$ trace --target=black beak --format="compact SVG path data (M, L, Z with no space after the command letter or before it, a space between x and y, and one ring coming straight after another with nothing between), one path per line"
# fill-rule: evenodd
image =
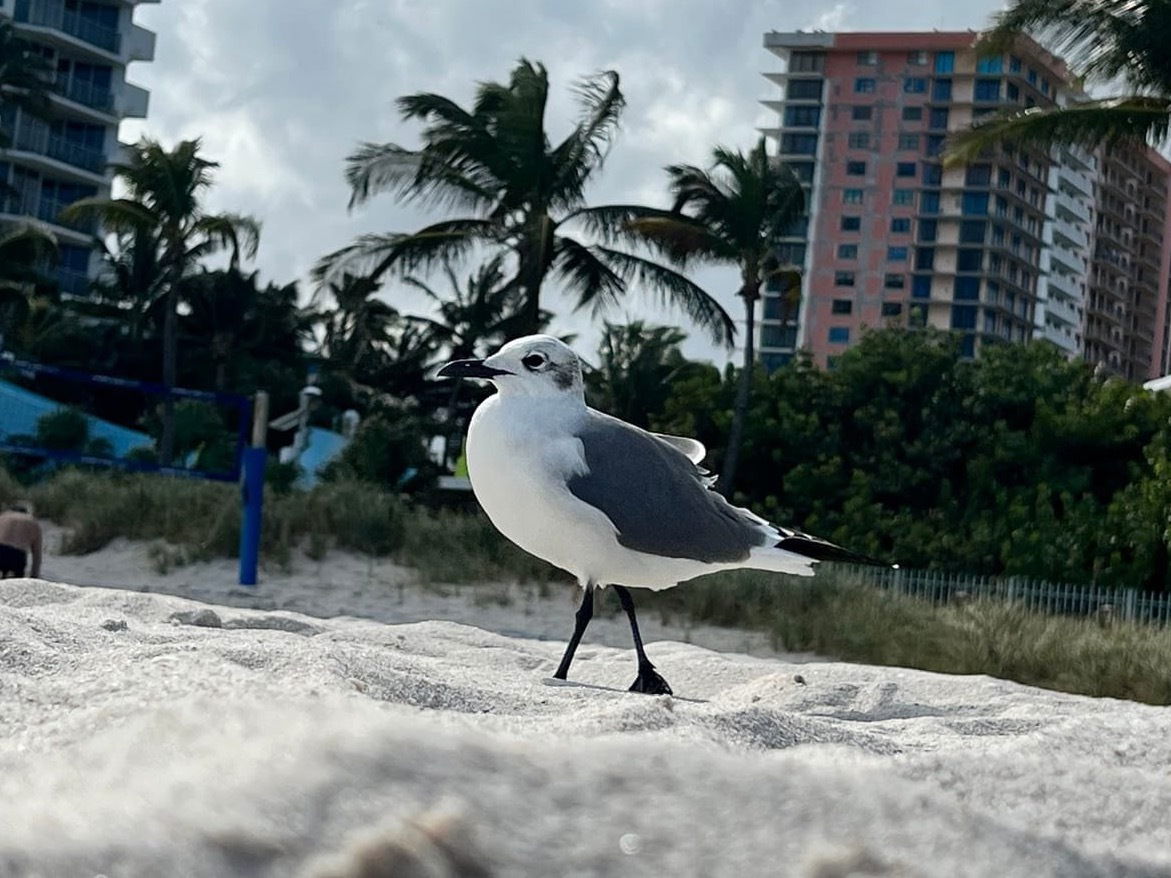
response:
M441 378L474 378L491 379L497 376L515 374L505 370L496 369L485 365L482 359L464 359L450 362L441 368L436 375Z

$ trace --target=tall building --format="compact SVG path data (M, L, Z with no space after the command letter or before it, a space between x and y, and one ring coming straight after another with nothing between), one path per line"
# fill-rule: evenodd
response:
M154 59L155 34L132 23L136 5L159 0L0 0L0 17L10 18L19 36L31 43L56 71L51 87L51 111L48 118L36 118L10 104L0 104L0 124L10 145L0 152L0 181L8 185L0 197L0 223L32 218L47 223L59 240L59 282L63 292L83 296L99 262L93 250L94 224L90 221L66 222L58 216L64 207L80 198L109 195L112 176L110 164L119 160L123 148L117 137L120 120L147 116L148 92L126 81L129 63Z
M869 326L931 326L960 332L963 352L974 357L988 345L1043 337L1072 357L1085 357L1135 381L1164 371L1171 333L1167 325L1167 260L1171 237L1165 233L1171 167L1152 150L1120 149L1097 155L1079 149L993 148L965 167L943 168L941 158L947 136L1005 108L1049 107L1085 99L1062 61L1025 36L1008 53L985 56L976 50L976 32L914 33L767 33L764 46L782 60L782 71L764 75L781 88L779 99L764 102L778 113L777 127L766 130L777 142L777 152L808 188L808 215L783 243L781 257L804 268L802 295L797 309L775 294L766 294L760 340L762 361L772 369L804 347L826 367ZM1117 199L1119 184L1142 195L1129 208ZM1107 247L1098 234L1103 225L1120 239Z

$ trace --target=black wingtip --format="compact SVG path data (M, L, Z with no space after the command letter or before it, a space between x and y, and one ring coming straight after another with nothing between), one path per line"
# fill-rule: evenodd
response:
M814 560L882 567L897 567L886 562L841 547L815 537L806 535L794 534L781 540L776 547Z

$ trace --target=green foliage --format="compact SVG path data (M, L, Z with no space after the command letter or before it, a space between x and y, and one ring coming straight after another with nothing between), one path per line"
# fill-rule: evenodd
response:
M80 452L85 449L89 439L89 422L83 414L75 409L60 409L40 417L37 422L35 445L53 451L63 451Z
M426 441L429 433L420 417L411 413L386 411L372 416L361 423L352 441L348 444L339 458L327 466L323 475L328 480L360 480L385 488L397 487L409 470L413 469L423 475L430 465L426 451Z

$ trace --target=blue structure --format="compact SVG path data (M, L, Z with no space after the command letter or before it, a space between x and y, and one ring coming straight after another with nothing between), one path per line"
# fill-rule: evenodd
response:
M36 436L38 419L63 409L62 404L0 379L0 440L8 441L16 435ZM112 457L124 458L131 450L143 447L153 450L153 438L147 434L116 425L98 418L86 415L89 426L89 438L104 440L110 444Z

